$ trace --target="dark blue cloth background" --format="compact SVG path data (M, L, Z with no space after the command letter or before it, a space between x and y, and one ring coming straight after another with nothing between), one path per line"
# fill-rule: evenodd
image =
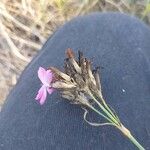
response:
M88 58L93 59L93 66L102 66L101 73L102 88L103 94L107 101L117 112L124 125L132 131L132 133L144 147L148 150L150 149L150 28L136 18L121 14L115 13L97 13L86 16L76 18L63 26L49 39L43 47L41 52L35 57L22 74L16 86L11 92L8 97L0 115L0 150L132 150L136 150L135 146L128 141L118 130L113 127L106 126L102 127L93 127L83 121L83 111L79 106L70 104L65 100L60 97L59 93L56 92L48 96L46 103L41 107L34 99L38 90L40 87L40 82L37 76L37 71L40 66L46 67L53 66L63 69L63 62L65 55L65 50L68 48L73 48L77 53L77 50L82 50ZM88 116L90 120L97 121L103 121L97 115L91 112Z

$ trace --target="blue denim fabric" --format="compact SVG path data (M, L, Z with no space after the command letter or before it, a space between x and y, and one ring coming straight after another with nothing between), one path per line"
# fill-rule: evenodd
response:
M127 15L116 13L95 13L83 17L79 17L74 19L58 29L52 37L46 42L41 51L33 60L23 72L17 84L11 92L8 97L0 115L0 150L132 150L136 150L135 146L128 141L118 130L113 127L108 126L100 127L92 127L83 120L83 115L84 111L77 105L68 104L69 102L61 98L58 92L49 95L45 104L41 106L34 100L37 92L40 87L40 82L37 76L37 71L40 66L46 67L53 66L63 69L63 62L65 55L65 51L67 48L71 48L77 52L77 50L82 50L87 57L93 60L93 66L102 66L101 73L102 90L104 96L107 101L116 111L125 126L131 130L133 134L144 147L148 150L150 149L150 29L143 23L134 17L130 17ZM89 112L88 119L92 121L99 122L105 121L93 112Z

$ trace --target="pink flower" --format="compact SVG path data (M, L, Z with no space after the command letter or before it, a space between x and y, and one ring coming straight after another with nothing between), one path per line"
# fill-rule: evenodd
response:
M42 83L43 84L39 90L37 95L35 99L38 100L41 105L43 105L45 101L47 96L47 91L49 94L53 94L51 93L55 90L52 88L51 89L51 84L53 76L53 72L52 74L51 70L45 70L44 68L40 67L39 66L38 75L38 76Z

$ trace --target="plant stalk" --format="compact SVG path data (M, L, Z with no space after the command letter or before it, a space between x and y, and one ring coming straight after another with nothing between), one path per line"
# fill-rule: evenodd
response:
M105 108L102 104L97 101L97 100L90 91L89 89L88 92L88 93L91 97L98 105L104 112L112 121L113 122L117 125L119 125L119 123L117 119L106 109Z
M145 148L135 139L127 128L122 125L118 117L117 119L116 117L113 113L109 108L105 102L105 101L102 97L103 103L105 107L102 107L104 106L100 104L90 91L88 91L88 93L99 106L106 114L109 118L102 116L113 124L112 125L116 126L132 143L140 150L145 150ZM99 111L97 112L97 110L95 111L94 109L92 109L96 112L98 113Z
M135 139L127 128L122 125L120 127L116 127L131 141L139 150L145 150L145 148Z

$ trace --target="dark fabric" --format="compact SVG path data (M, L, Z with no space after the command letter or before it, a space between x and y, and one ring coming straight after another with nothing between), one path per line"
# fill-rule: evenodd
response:
M136 18L121 14L115 13L97 13L82 17L78 17L60 28L46 43L43 47L41 52L35 57L22 74L16 86L9 95L0 115L0 149L3 150L132 150L136 150L135 146L128 141L118 130L113 127L106 126L102 127L94 127L84 122L83 117L84 112L79 106L70 104L65 100L60 97L59 93L56 92L48 96L46 103L41 107L34 99L38 90L40 87L40 82L37 76L37 71L40 66L46 67L51 66L55 66L59 68L63 68L63 62L65 55L65 50L70 47L76 51L78 50L82 50L88 58L93 59L93 66L101 66L101 77L103 94L109 104L111 104L118 114L124 125L131 130L133 134L144 147L148 150L150 149L150 40L150 29ZM95 114L91 112L88 116L89 120L96 121L104 121Z

